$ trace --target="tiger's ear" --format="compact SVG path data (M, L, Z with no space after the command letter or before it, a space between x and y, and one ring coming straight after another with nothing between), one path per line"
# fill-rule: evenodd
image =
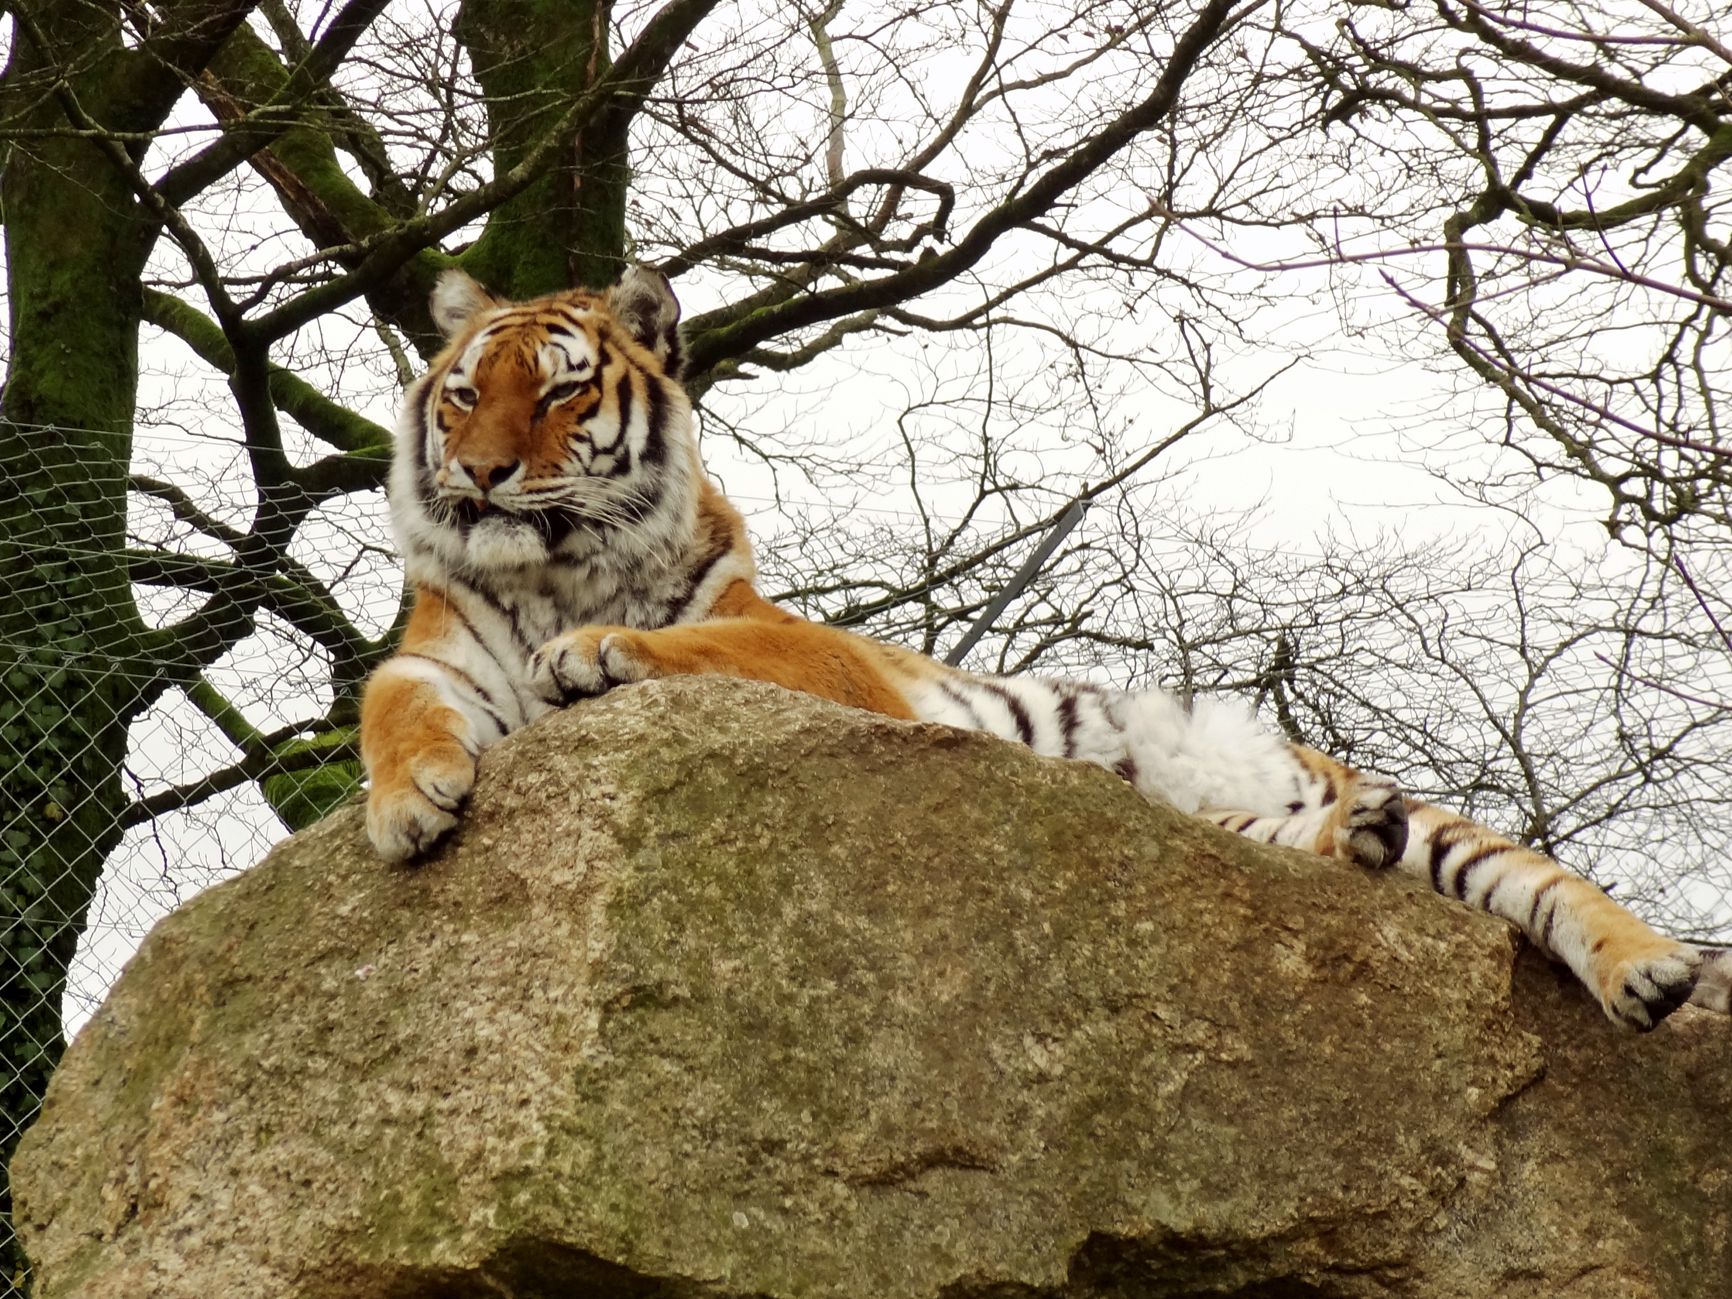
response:
M499 301L464 271L453 267L442 272L430 296L430 310L435 325L447 339L454 338L477 312L501 306Z
M607 293L607 305L614 318L631 337L657 357L669 378L678 378L684 360L678 327L680 308L666 275L647 267L634 264Z

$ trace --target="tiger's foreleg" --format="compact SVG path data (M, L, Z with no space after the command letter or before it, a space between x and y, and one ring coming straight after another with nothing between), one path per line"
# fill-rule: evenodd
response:
M369 680L362 699L361 750L369 778L367 829L374 847L386 860L401 861L421 854L456 823L458 809L473 787L479 751L545 708L515 687L474 627L438 589L422 588L404 637L403 650L380 666Z
M671 675L715 674L768 682L847 705L909 720L914 716L905 697L884 672L872 643L839 630L797 620L773 622L750 618L729 618L651 630L604 626L582 627L556 636L531 656L530 684L547 701L560 703L600 694L616 686Z
M367 685L362 708L362 756L369 775L367 827L370 840L383 858L398 862L422 853L456 823L458 808L473 786L479 748L468 720L444 700L438 683L419 671L415 659L389 661Z

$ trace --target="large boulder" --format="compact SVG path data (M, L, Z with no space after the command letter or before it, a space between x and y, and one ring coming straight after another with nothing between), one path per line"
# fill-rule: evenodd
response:
M287 842L258 868L202 895L158 927L70 1050L13 1168L18 1226L36 1269L38 1299L420 1299L435 1296L846 1296L850 1299L1145 1296L1695 1299L1732 1294L1732 1079L1723 1022L1687 1009L1646 1039L1620 1035L1564 976L1517 948L1507 927L1390 878L1251 844L1142 801L1109 773L939 727L896 723L759 685L710 679L635 686L545 720L489 752L460 833L421 867L388 867L373 858L354 808Z

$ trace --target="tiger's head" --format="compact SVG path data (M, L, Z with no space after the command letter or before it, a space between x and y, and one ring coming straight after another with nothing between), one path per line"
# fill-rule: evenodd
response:
M519 303L500 301L460 270L446 270L432 293L432 316L449 343L407 394L392 484L393 511L412 562L419 551L446 567L486 572L585 562L606 551L667 541L656 536L689 513L697 470L689 404L679 383L678 307L665 276L635 267L608 291L571 290Z

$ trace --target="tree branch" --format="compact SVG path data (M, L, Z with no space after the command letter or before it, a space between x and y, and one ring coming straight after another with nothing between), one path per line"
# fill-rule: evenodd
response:
M698 374L777 335L856 312L893 305L945 284L977 264L1007 231L1028 224L1145 131L1162 121L1177 103L1186 80L1209 47L1244 14L1262 6L1262 0L1254 0L1236 12L1232 0L1210 0L1178 40L1151 93L1076 146L1022 190L982 216L950 249L921 259L900 272L797 297L779 305L718 310L693 321L688 353L690 370Z
M670 0L652 19L599 83L576 100L520 164L431 215L400 223L357 246L364 253L352 271L300 295L247 325L247 337L266 345L351 300L390 277L410 259L428 249L443 236L484 215L531 184L554 163L567 140L604 106L615 103L640 104L687 36L719 0Z
M285 368L273 364L268 367L270 395L277 409L290 416L313 436L342 451L360 455L389 457L392 440L391 431L327 398L322 391ZM148 288L143 291L144 319L181 339L204 361L225 376L233 374L235 363L234 351L218 326L190 305L169 294Z
M158 182L158 190L170 204L184 204L287 131L302 123L302 113L309 97L327 86L332 73L390 0L350 0L305 58L285 75L279 88L264 104L225 124L222 138L192 158L168 170ZM263 48L256 38L242 37L243 42Z

